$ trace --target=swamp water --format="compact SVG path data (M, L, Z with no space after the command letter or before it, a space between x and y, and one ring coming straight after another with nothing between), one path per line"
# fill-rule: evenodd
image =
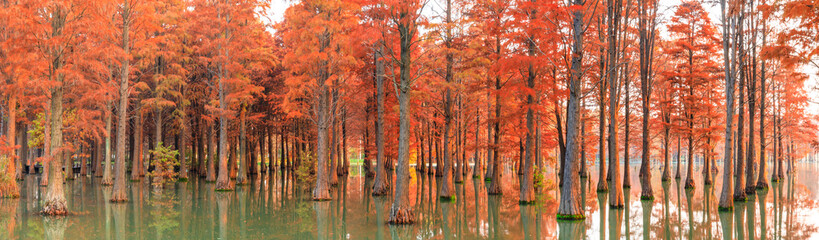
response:
M168 184L163 192L154 191L147 181L128 183L129 202L121 204L108 203L112 188L99 185L100 179L79 177L66 183L66 196L72 216L60 218L43 217L37 213L42 207L45 188L38 185L39 175L27 175L21 186L21 197L17 199L0 199L0 239L781 239L819 239L819 163L797 163L795 174L786 176L780 183L772 183L768 190L749 195L747 202L735 202L734 213L721 213L717 211L722 175L715 175L713 186L702 186L701 167L695 167L696 189L687 192L676 179L666 183L660 181L661 171L656 164L652 172L652 184L656 198L652 201L641 201L637 167L632 169L632 188L625 190L626 207L622 209L609 209L607 195L596 193L596 173L582 184L582 196L587 218L583 221L565 222L555 220L558 204L554 173L548 172L536 205L518 205L518 176L508 168L504 175L504 196L488 196L485 189L489 183L466 176L464 184L455 184L457 198L453 201L438 201L436 178L412 172L410 195L415 207L416 224L406 226L392 226L386 223L391 202L390 197L372 197L369 190L373 182L360 176L360 168L352 168L350 178L340 178L339 186L332 189L332 201L314 202L310 200L310 188L295 182L291 172L255 175L247 186L237 186L233 192L214 192L215 185L193 177L189 182Z

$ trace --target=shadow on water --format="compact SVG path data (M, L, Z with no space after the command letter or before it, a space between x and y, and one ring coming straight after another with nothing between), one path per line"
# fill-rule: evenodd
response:
M338 185L331 188L332 201L315 202L310 199L310 185L298 181L292 171L277 171L251 175L247 185L236 186L234 191L215 193L215 184L202 181L198 178L166 185L164 190L158 192L150 184L150 179L128 183L129 203L109 203L111 186L100 186L100 179L81 177L66 182L65 190L69 208L76 215L63 218L47 218L37 214L42 207L45 187L39 187L40 175L27 175L20 185L22 196L18 199L0 199L0 239L312 239L754 239L808 239L817 237L819 204L819 164L800 164L795 173L788 173L778 182L772 182L769 189L761 189L748 195L746 202L734 202L735 212L721 213L716 210L721 188L721 177L715 176L713 185L687 190L682 188L680 180L660 181L661 173L652 174L652 183L658 184L654 201L639 200L639 185L624 190L625 205L621 210L608 207L608 194L595 192L596 173L580 182L580 202L587 218L581 221L559 221L555 219L559 197L559 190L554 187L554 173L546 173L546 183L537 191L538 201L530 205L519 205L517 189L520 178L508 167L503 176L504 196L487 195L484 179L464 178L463 184L454 184L454 201L441 201L437 196L439 185L435 176L413 172L409 192L416 220L414 225L394 226L387 223L392 202L391 196L371 197L372 180L353 170L348 177L340 176ZM635 173L631 182L639 181Z

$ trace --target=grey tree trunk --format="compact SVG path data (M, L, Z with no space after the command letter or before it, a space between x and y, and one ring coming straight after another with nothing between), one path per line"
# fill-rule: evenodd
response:
M105 134L104 158L102 161L102 179L101 184L105 186L108 185L113 185L113 182L111 174L111 165L110 167L111 159L111 145L112 123L112 119L111 102L109 101L106 105L105 112L106 110L105 123L105 128L106 136Z
M736 59L735 54L732 59L729 55L731 30L732 30L734 18L733 16L727 16L725 4L725 0L720 1L723 24L723 30L722 34L723 40L723 52L725 77L726 115L726 123L724 143L723 176L723 184L722 191L719 202L719 210L733 211L733 168L732 164L733 160L733 152L732 148L733 134L734 96L734 68L733 64Z
M400 76L400 82L396 84L399 104L399 131L398 158L396 172L396 183L389 221L392 224L410 224L414 222L415 218L412 203L409 198L409 182L410 178L409 163L409 138L410 118L411 114L409 105L412 82L410 74L411 68L411 57L410 53L413 40L413 36L418 32L414 20L402 19L397 25L398 30L400 37L400 58L399 62ZM401 14L405 18L408 13Z
M376 77L377 105L376 134L376 143L377 147L376 158L376 164L377 162L375 180L372 193L373 196L379 196L388 194L390 189L390 185L387 178L385 166L386 162L384 158L384 131L383 127L384 103L384 73L383 46L379 46L376 51Z
M617 96L619 84L617 83L618 75L617 67L618 63L618 35L621 16L622 0L607 1L608 25L607 24L608 39L608 58L607 56L608 66L606 67L609 89L609 124L608 135L610 170L609 168L612 189L609 193L609 206L616 208L620 208L624 206L620 175L619 164L619 154L617 144L618 138L617 109L619 109L617 101Z
M122 65L119 93L119 103L117 107L118 114L117 117L117 140L116 153L114 183L113 190L110 202L124 202L128 201L126 190L125 162L126 148L127 121L128 117L127 113L130 91L128 91L130 67L130 57L124 57ZM122 36L122 45L125 56L130 56L129 30L130 18L130 8L127 2L126 2L122 12L123 23Z
M565 219L569 220L585 218L584 211L581 207L581 201L578 197L580 194L580 181L577 167L579 163L577 158L578 146L578 123L580 122L578 108L582 94L581 82L582 72L583 43L584 27L582 22L584 18L584 13L582 9L583 0L574 0L572 4L575 8L572 13L573 17L573 40L572 51L571 72L569 84L569 95L567 113L567 134L565 174L560 177L564 179L563 184L560 188L560 202L557 214L557 219Z

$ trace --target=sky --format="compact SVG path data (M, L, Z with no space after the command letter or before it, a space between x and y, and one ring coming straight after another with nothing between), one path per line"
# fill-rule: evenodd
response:
M819 70L814 66L807 65L803 67L804 73L808 74L810 78L807 82L805 87L811 100L807 109L808 113L815 116L819 114ZM281 21L283 19L283 15L287 7L297 2L296 0L272 0L266 16L267 20L274 23ZM667 19L667 17L673 14L675 5L679 3L679 0L660 0L660 10L659 10L663 20ZM704 4L704 8L709 12L709 16L715 24L720 24L720 18L719 5L713 4ZM433 14L434 10L425 11L425 14ZM430 4L433 9L437 4Z

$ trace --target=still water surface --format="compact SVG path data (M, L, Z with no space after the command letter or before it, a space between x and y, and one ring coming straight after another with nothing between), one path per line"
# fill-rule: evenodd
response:
M609 209L606 195L595 192L597 174L582 184L587 220L576 222L556 222L558 192L554 185L554 173L547 173L547 181L536 205L518 205L518 178L509 169L504 176L504 196L487 196L485 182L466 177L464 184L456 184L457 200L450 202L438 201L435 177L412 174L410 194L415 207L417 223L409 226L392 226L386 223L391 201L390 197L371 197L369 190L372 183L354 171L332 191L333 201L310 202L310 189L295 182L292 174L280 172L255 176L248 186L238 186L234 192L214 192L214 184L194 179L190 182L169 184L163 192L154 191L147 181L129 184L129 202L122 204L108 203L112 188L99 186L99 178L78 178L66 184L68 204L74 215L64 218L51 218L38 215L46 188L38 186L39 176L29 175L21 185L22 193L20 199L0 199L0 239L417 239L781 239L818 239L819 233L819 163L797 164L797 171L780 183L772 183L770 189L749 196L747 202L736 202L734 213L721 213L717 211L722 175L715 177L715 185L703 187L699 166L695 172L697 188L688 192L676 181L661 183L659 168L652 171L655 201L640 201L639 181L633 173L632 187L625 196L626 207L622 209Z

